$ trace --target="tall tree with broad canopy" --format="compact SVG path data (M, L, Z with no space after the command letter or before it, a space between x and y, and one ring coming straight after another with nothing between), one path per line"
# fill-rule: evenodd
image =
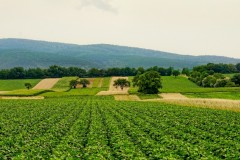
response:
M159 73L155 71L148 71L143 74L137 76L139 77L135 77L133 83L134 86L138 86L139 87L138 92L141 92L147 94L155 94L159 93L159 89L162 88L162 82L161 77Z
M86 79L81 79L79 82L79 84L81 84L83 88L86 88L88 84L89 86L90 82L90 81Z
M76 80L71 80L69 83L71 88L77 89L76 88L79 82Z
M116 88L120 87L122 91L124 88L125 87L129 87L130 86L130 82L126 79L122 78L118 78L120 79L115 80L113 86L117 87Z
M30 83L25 83L25 85L24 83L25 87L29 90L32 86Z

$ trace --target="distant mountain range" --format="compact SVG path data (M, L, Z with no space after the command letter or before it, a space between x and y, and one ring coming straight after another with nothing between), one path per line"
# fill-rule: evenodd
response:
M31 40L21 39L0 39L0 69L4 69L9 68L20 66L26 68L36 68L34 67L46 68L51 65L70 66L76 66L81 67L87 69L95 67L98 68L121 67L149 67L156 66L169 67L171 66L175 68L192 67L198 65L210 63L231 63L235 64L240 62L240 59L237 59L219 56L196 56L182 55L159 51L137 48L120 46L104 44L86 45L80 45L70 44L51 42Z

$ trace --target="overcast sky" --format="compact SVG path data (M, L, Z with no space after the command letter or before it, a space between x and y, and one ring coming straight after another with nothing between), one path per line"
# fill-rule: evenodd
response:
M166 51L182 54L203 55L220 55L240 58L240 0L0 0L0 38L23 38L81 44L90 44L103 43L130 46Z

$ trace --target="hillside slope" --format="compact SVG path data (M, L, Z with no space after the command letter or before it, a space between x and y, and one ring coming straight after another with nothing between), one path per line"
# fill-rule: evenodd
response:
M232 58L217 56L194 56L182 55L164 52L138 48L118 46L112 45L103 44L89 45L80 45L70 44L51 42L40 41L21 39L0 39L0 69L21 66L25 68L34 67L40 67L45 68L49 66L54 64L64 66L76 66L81 67L86 69L94 67L100 68L117 67L138 67L140 66L145 67L158 66L167 67L171 66L176 68L191 67L202 64L211 63L236 63L240 62L240 59L236 59Z

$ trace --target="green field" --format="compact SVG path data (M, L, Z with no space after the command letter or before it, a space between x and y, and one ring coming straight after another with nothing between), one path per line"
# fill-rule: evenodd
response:
M188 80L187 78L179 76L180 77L166 76L162 76L162 82L163 88L159 90L161 91L159 92L166 93L202 93L221 92L240 92L240 87L231 87L213 88L205 88L197 86L196 84ZM132 85L129 91L130 94L137 94L137 87L132 87ZM132 80L132 77L130 77L129 80Z
M25 85L23 84L27 83L31 83L33 87L41 80L39 79L23 79L21 80L0 80L0 91L10 91L14 90L25 89Z
M57 91L68 91L70 89L70 85L69 84L71 80L75 80L79 78L77 77L65 77L61 78L53 87L52 90Z
M0 125L1 129L0 144L0 159L240 159L239 133L240 129L240 113L227 111L186 107L149 102L120 102L114 101L112 97L108 97L84 96L86 97L66 98L53 98L35 101L23 100L0 100Z
M84 88L70 89L69 86L69 81L73 79L76 79L76 77L64 77L54 86L52 92L49 92L41 94L41 96L43 96L47 98L52 97L63 97L80 96L91 96L95 95L99 92L108 90L110 82L110 77L102 78L94 78L93 84L92 88ZM101 79L103 79L102 84L102 86L100 87L97 85L99 84Z
M49 90L32 90L23 89L19 90L16 90L5 93L0 94L0 96L35 96L45 93L49 92Z

